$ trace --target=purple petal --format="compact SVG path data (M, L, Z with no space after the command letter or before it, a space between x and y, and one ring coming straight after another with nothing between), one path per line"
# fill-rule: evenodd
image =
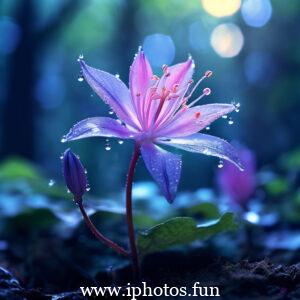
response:
M157 136L173 137L177 137L190 135L195 133L201 130L207 126L220 117L229 113L237 108L232 104L208 104L206 105L196 106L188 109L184 112L178 112L172 121L168 125L164 125L157 131Z
M141 148L141 152L146 166L148 170L152 176L159 186L162 192L166 198L169 203L173 202L177 191L177 187L179 182L181 170L181 156L168 152L153 144L144 144Z
M134 112L130 95L129 91L125 84L119 79L115 76L106 72L93 68L87 65L83 60L79 60L84 78L95 92L96 92L98 96L104 100L104 102L108 104L122 121L132 126L137 127L138 122Z
M81 121L76 124L72 127L67 135L63 137L62 142L65 142L84 138L93 137L110 137L127 138L131 138L133 134L132 132L128 130L125 126L121 125L117 120L111 118L105 117L94 117L92 118L88 118Z
M149 86L150 81L153 74L152 71L150 64L145 56L143 51L139 50L138 54L136 56L130 69L130 77L129 75L130 89L132 98L137 100L137 94L141 94L141 99L143 99Z
M186 86L191 79L194 71L194 65L193 61L190 57L187 61L169 67L168 70L169 74L170 74L167 78L166 82L166 86L168 89L172 89L175 84L179 85L178 89L180 89L184 86Z
M228 162L225 162L223 168L217 170L217 181L220 188L223 193L229 196L232 201L237 204L245 205L249 200L254 192L256 187L256 163L255 154L250 150L237 144L237 149L240 158L246 170L242 173L237 170L233 165Z
M226 141L217 137L212 136L204 134L197 133L192 135L180 138L161 138L157 140L157 142L163 144L171 146L191 152L200 153L207 155L214 156L230 161L234 164L242 171L243 169L242 163L240 161L237 150L230 144Z

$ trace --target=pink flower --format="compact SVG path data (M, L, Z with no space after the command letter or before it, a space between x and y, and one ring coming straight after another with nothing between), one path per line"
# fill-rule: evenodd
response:
M83 120L73 126L67 135L63 137L62 142L97 136L122 138L134 140L140 149L146 166L168 201L173 202L176 193L181 171L181 156L169 152L161 148L157 144L176 147L184 150L218 157L234 163L238 168L242 169L237 153L231 145L222 139L209 135L197 133L201 130L220 117L237 109L233 104L220 104L196 105L201 98L211 93L209 88L204 89L202 95L191 102L192 94L201 82L212 74L208 70L199 81L191 88L194 69L194 61L190 58L184 62L169 67L164 64L163 68L163 74L160 78L152 73L152 69L141 48L134 60L130 69L129 88L117 77L106 72L90 67L80 57L79 61L84 78L91 87L111 108L116 114L119 120L106 117L94 117Z
M246 148L242 147L237 147L238 151L241 161L245 167L245 172L241 173L229 163L225 162L223 168L219 169L217 175L217 179L220 189L225 195L229 196L230 200L234 203L245 207L250 198L254 192L256 187L256 165L255 156L253 152Z

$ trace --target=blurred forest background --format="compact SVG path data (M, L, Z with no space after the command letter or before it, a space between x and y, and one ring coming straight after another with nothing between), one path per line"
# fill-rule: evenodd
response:
M222 119L213 124L208 132L232 141L236 140L250 148L256 153L259 167L266 166L272 168L281 157L299 146L300 47L298 43L300 7L298 0L281 1L277 0L228 0L224 1L194 0L62 0L2 0L0 5L0 83L1 161L15 156L27 159L40 166L46 176L54 182L62 181L59 155L69 146L79 154L89 173L89 179L93 192L101 195L120 190L124 187L128 161L133 147L128 141L121 145L114 141L110 141L112 150L106 152L104 139L93 139L74 142L69 145L61 144L60 139L75 122L90 116L109 116L109 109L91 90L86 83L77 81L80 72L76 59L81 53L90 65L120 75L121 79L128 82L128 70L139 45L143 45L145 51L158 74L163 63L172 64L185 60L190 53L196 62L195 79L199 78L208 68L215 74L204 84L212 89L212 95L203 101L207 103L236 101L241 104L240 112L233 115L233 124L229 125L227 120ZM218 164L216 159L184 153L184 166L180 190L195 190L200 187L212 186L215 181L213 176ZM151 180L143 166L139 166L136 176L137 180Z
M289 291L300 277L300 175L300 137L299 126L300 104L300 52L300 0L29 0L1 0L0 5L0 251L0 279L17 278L9 281L7 291L0 289L0 298L7 299L18 288L23 291L21 285L51 293L74 290L81 286L94 284L94 278L103 283L103 276L114 282L115 268L122 268L126 262L93 238L86 228L79 211L63 183L60 157L68 146L79 155L83 164L87 169L91 190L87 193L84 204L95 225L111 238L125 246L127 242L124 209L124 191L127 169L133 146L131 142L110 140L108 148L104 138L89 139L62 144L61 139L77 121L94 116L111 116L109 109L80 78L80 69L76 59L82 54L89 65L119 75L124 82L128 82L129 67L138 48L141 44L155 71L160 75L162 64L174 64L185 60L191 53L196 63L195 81L207 70L213 70L213 76L204 82L197 92L208 86L213 92L202 103L229 102L240 103L240 111L227 118L221 118L203 131L243 145L248 149L241 150L241 157L246 167L243 173L225 164L221 169L218 159L184 152L182 177L175 202L170 206L162 196L141 161L138 165L133 190L136 229L140 230L164 222L170 217L189 216L202 224L197 230L207 232L186 241L189 231L182 226L160 239L149 242L154 247L153 252L167 248L169 239L175 245L189 242L190 246L179 254L162 253L161 259L149 259L149 266L153 268L153 275L148 278L165 282L160 268L163 264L167 273L171 266L175 268L170 280L180 274L179 285L209 279L206 266L214 265L215 257L224 256L236 261L246 258L258 260L267 257L280 264L261 277L261 267L248 268L239 278L234 277L246 264L237 265L229 275L221 266L212 270L212 277L222 273L225 279L225 287L236 287L245 274L245 285L241 285L241 294L257 291L257 281L264 290L273 274L278 275L277 292ZM242 219L241 226L234 235L220 235L206 243L201 240L212 234L236 228L235 217ZM248 287L257 269L254 288ZM281 264L291 265L289 276ZM147 235L139 234L138 243L139 251L143 250L139 240ZM187 250L196 251L194 260ZM218 231L205 228L214 224ZM195 280L189 276L194 267ZM13 275L8 276L2 268L9 270ZM269 291L274 292L274 281Z

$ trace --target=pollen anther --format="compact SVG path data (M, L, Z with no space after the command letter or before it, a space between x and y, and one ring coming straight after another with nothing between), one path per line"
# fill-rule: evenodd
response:
M204 75L206 78L207 76L207 78L212 76L213 72L211 70L207 70Z

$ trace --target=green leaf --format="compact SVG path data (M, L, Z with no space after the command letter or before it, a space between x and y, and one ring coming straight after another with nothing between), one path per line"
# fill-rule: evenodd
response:
M289 187L289 185L287 179L282 177L279 177L274 180L266 184L266 189L268 193L274 196L276 196L284 193L288 191Z
M20 158L10 158L1 163L0 168L0 179L3 180L14 180L22 178L22 179L33 180L39 180L41 176L41 175L37 169L29 162Z
M9 182L11 187L12 185L18 191L18 182L25 182L31 189L34 192L46 195L52 198L70 198L70 195L67 194L66 188L57 184L50 187L48 184L50 179L46 179L35 165L28 161L17 157L13 157L3 161L0 165L0 178L1 182ZM23 189L22 185L21 192Z
M195 215L199 215L204 218L213 219L219 218L220 214L218 207L214 204L210 202L203 202L198 204L197 204L186 209L186 212L189 214Z
M15 216L10 217L5 220L4 231L5 234L10 233L17 233L32 232L39 231L52 228L53 226L57 225L60 221L56 215L50 210L46 208L40 208L36 209L30 209L26 210L19 214Z
M285 169L290 170L299 170L300 168L300 148L295 149L283 155L280 159L280 163Z
M219 218L199 225L198 226L194 219L189 217L178 217L170 219L149 229L138 234L137 242L140 255L142 256L149 253L161 251L173 246L188 244L198 239L204 239L218 233L230 230L234 230L238 227L235 222L233 213L226 213Z

